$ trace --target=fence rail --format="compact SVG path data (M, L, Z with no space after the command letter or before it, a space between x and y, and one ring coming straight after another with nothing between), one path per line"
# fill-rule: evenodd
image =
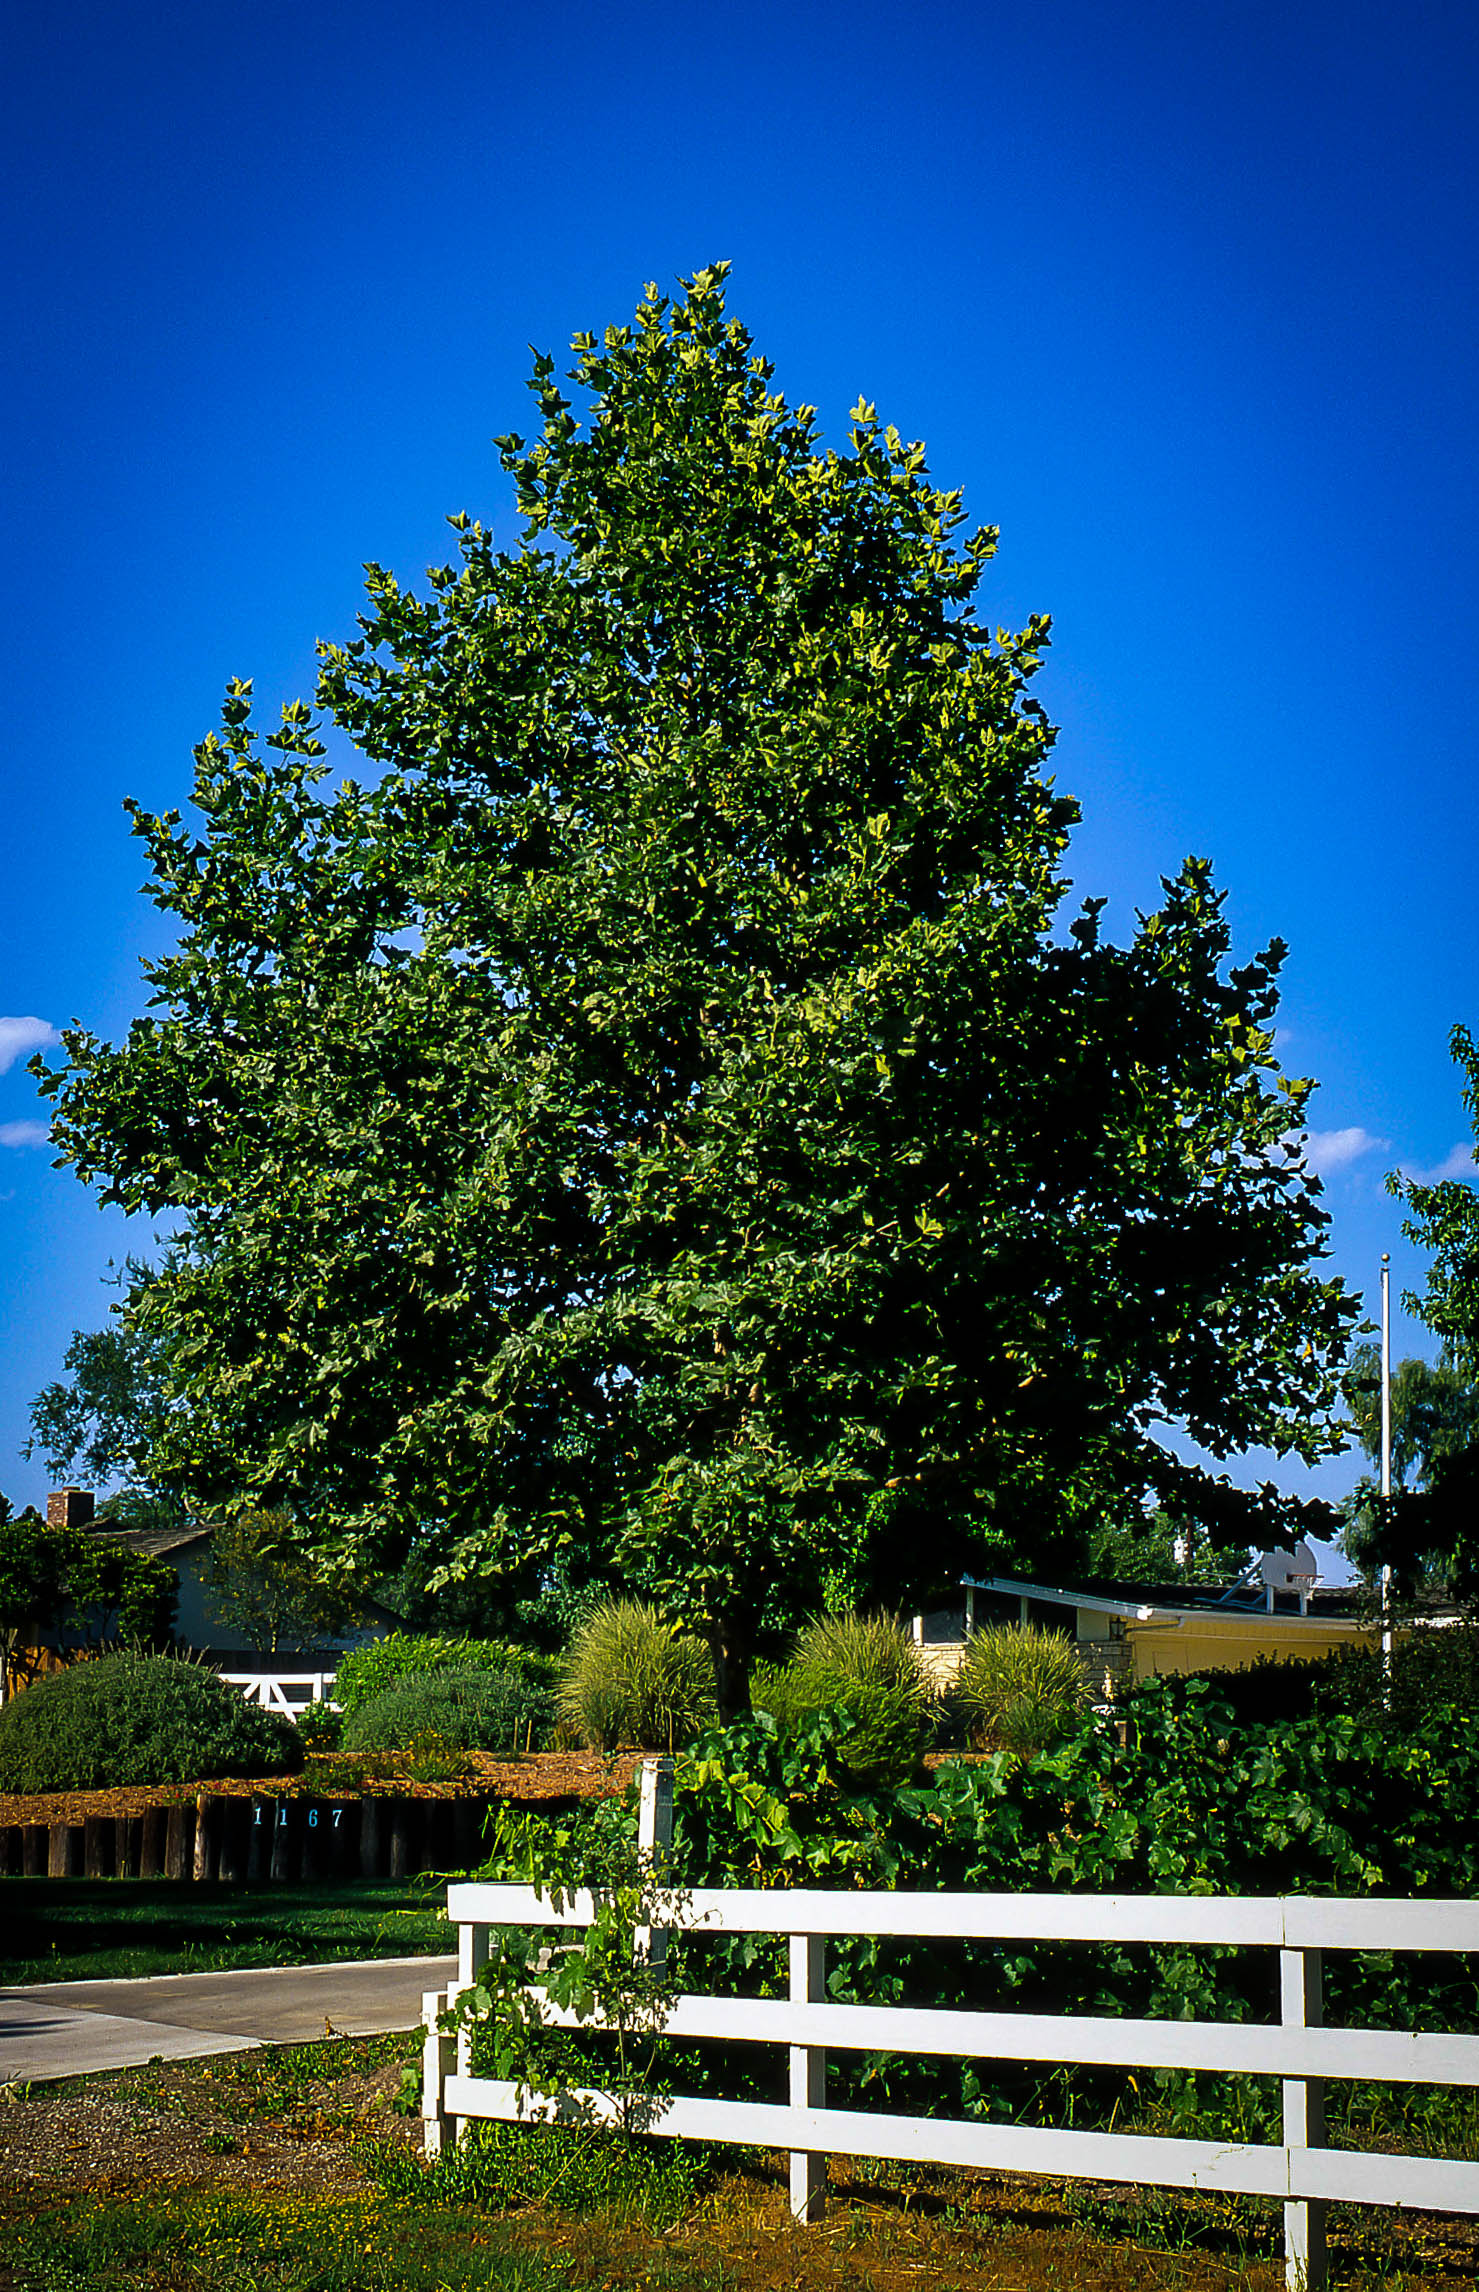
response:
M792 2208L800 2221L819 2218L828 2154L863 2155L1092 2180L1138 2182L1283 2200L1288 2285L1312 2292L1325 2281L1324 2204L1335 2201L1479 2213L1479 2163L1326 2148L1322 2085L1326 2078L1479 2085L1479 2038L1459 2033L1322 2027L1322 1950L1479 1952L1479 1902L1322 1899L787 1892L701 1889L652 1897L659 1933L768 1935L789 1941L790 1997L779 2000L682 1994L662 2017L664 2035L777 2044L789 2052L790 2101L775 2104L682 2097L654 2104L642 2127L657 2134L790 2150ZM1269 2024L1147 2020L836 2004L824 1996L827 1939L857 1935L1047 1943L1238 1945L1279 1951L1281 2021ZM1093 2065L1174 2067L1277 2077L1283 2081L1282 2143L1255 2145L874 2114L825 2106L826 2053L850 2049ZM442 2009L479 1978L493 1927L578 1929L590 1923L596 1906L589 1892L566 1897L558 1909L534 1887L469 1883L448 1888L449 1917L459 1928L459 1979L447 1993L427 1993L423 2114L428 2153L474 2119L617 2121L621 2104L599 2089L546 2097L472 2073L467 2028L454 2039L437 2026ZM544 2001L550 2023L593 2030L602 2027Z

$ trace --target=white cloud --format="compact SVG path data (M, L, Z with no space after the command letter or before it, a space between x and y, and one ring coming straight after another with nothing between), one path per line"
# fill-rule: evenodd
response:
M1426 1186L1432 1186L1452 1180L1479 1179L1475 1150L1470 1144L1460 1143L1455 1145L1439 1163L1430 1168L1402 1167L1402 1175L1408 1182Z
M1305 1162L1311 1170L1323 1176L1345 1167L1368 1154L1390 1150L1390 1141L1374 1136L1358 1125L1328 1132L1315 1131L1308 1134L1304 1148Z
M60 1039L55 1029L47 1022L35 1016L0 1016L0 1074L4 1073L20 1058L35 1050L55 1045Z
M49 1127L43 1122L32 1120L22 1120L0 1124L0 1148L20 1148L42 1146L49 1142Z

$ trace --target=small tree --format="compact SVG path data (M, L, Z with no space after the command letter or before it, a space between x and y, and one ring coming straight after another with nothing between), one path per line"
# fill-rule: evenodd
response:
M0 1688L4 1694L35 1677L41 1645L47 1634L78 1639L80 1653L119 1639L152 1646L168 1639L174 1626L175 1574L166 1564L82 1529L49 1526L32 1508L13 1520L9 1503L0 1495Z
M61 1551L56 1538L32 1508L12 1520L10 1502L0 1494L0 1667L0 1690L5 1695L33 1675L32 1658L43 1632L58 1614L62 1600Z
M342 1590L326 1584L303 1553L293 1518L284 1511L247 1510L223 1520L213 1531L207 1583L211 1605L218 1620L248 1638L263 1654L276 1655L281 1647L308 1648L332 1634L348 1620L354 1603Z
M1092 1573L1143 1582L1201 1584L1223 1583L1240 1572L1247 1549L1242 1540L1215 1542L1204 1523L1190 1513L1173 1513L1162 1505L1149 1510L1138 1506L1118 1508L1107 1516L1090 1544L1090 1566Z

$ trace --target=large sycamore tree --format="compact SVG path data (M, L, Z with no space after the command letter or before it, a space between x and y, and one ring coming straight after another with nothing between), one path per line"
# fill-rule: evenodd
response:
M243 683L197 754L193 817L134 815L178 949L151 966L152 1007L116 1048L75 1030L51 1079L59 1149L107 1200L170 1224L172 1248L128 1308L172 1379L149 1470L203 1508L229 1498L315 1522L321 1560L366 1574L413 1537L440 1536L448 1571L527 1585L567 1550L641 1585L709 1635L725 1707L740 1706L757 1629L844 1586L902 1601L971 1562L1072 1566L1098 1516L1147 1490L1234 1541L1289 1532L1293 1512L1177 1462L1168 1427L1222 1460L1257 1443L1310 1459L1334 1446L1326 1416L1355 1308L1321 1267L1325 1218L1296 1144L1308 1085L1278 1075L1271 1046L1278 945L1229 972L1227 924L1206 863L1189 860L1125 947L1101 938L1097 901L1068 918L1064 853L1077 810L1047 776L1053 732L1029 690L1049 630L990 633L975 608L996 542L865 403L833 450L725 310L723 266L698 274L671 305L650 288L630 324L577 338L568 397L548 357L536 360L537 434L498 440L525 525L511 550L459 514L456 558L415 594L374 566L356 641L322 647L317 696L260 737ZM325 725L360 756L353 779L328 770Z

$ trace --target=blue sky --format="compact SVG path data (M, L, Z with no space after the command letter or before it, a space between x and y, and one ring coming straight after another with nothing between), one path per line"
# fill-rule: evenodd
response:
M30 1397L57 1371L70 1331L104 1318L106 1263L150 1238L103 1213L39 1143L25 1019L118 1035L141 1007L139 959L166 941L120 803L179 804L228 676L251 675L267 708L312 686L314 639L351 630L364 559L413 575L448 554L443 515L464 506L513 535L491 434L524 423L529 352L628 315L643 287L730 257L732 309L834 435L861 391L1003 535L986 609L1001 622L1051 611L1056 642L1038 691L1061 729L1057 777L1085 806L1073 868L1121 934L1188 850L1212 856L1244 955L1276 933L1289 940L1282 1045L1290 1070L1314 1074L1336 1266L1374 1302L1379 1251L1391 1248L1399 1287L1422 1279L1383 1172L1463 1167L1468 1137L1446 1040L1454 1020L1479 1021L1474 897L1479 490L1472 407L1479 315L1479 222L1472 126L1479 95L1479 12L1468 6L1060 5L1051 11L747 6L256 5L13 11L0 80L10 349L1 384L11 472L0 631L0 867L0 1486L18 1503L44 1494L41 1465L20 1460ZM1342 1494L1357 1470L1349 1459L1283 1482ZM1399 1314L1398 1349L1428 1344Z

